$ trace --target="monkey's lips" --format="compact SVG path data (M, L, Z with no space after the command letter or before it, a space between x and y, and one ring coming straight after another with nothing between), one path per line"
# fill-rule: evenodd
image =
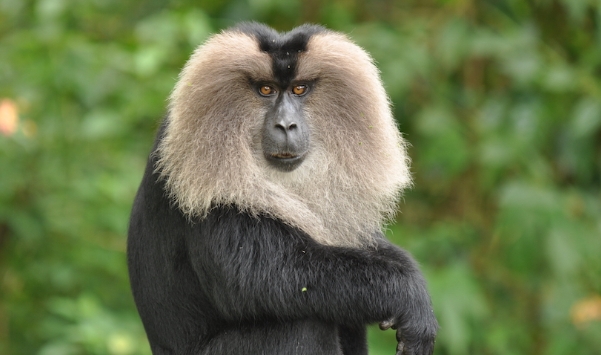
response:
M271 157L277 159L293 159L297 157L298 157L298 155L287 152L283 152L285 153L279 153L271 154Z
M279 152L277 153L266 154L267 160L275 167L281 170L286 171L291 171L297 168L301 164L305 157L305 154L296 154L289 152Z

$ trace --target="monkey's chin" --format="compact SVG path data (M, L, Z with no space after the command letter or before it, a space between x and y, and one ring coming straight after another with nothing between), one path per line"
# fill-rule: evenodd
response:
M264 154L270 166L278 170L285 172L290 172L294 170L300 166L303 162L305 158L306 154L304 153L299 155L285 154L268 154Z

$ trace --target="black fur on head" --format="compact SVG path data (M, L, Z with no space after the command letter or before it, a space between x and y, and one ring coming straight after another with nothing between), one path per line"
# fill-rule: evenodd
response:
M235 29L252 36L258 41L260 50L267 53L271 56L273 63L273 70L275 79L281 87L287 87L294 78L296 74L298 57L300 53L306 51L308 42L313 35L329 31L321 26L308 24L297 27L288 32L280 33L269 27L263 24L252 22L246 22L235 27Z

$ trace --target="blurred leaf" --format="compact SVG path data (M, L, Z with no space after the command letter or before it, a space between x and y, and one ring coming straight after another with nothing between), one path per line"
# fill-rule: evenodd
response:
M463 135L463 130L452 113L452 111L442 107L431 107L423 110L417 118L417 129L427 140L425 144L418 147L421 159L421 163L437 178L441 177L450 178L460 173L465 169L470 157L469 149Z
M580 267L582 259L575 245L575 241L579 238L578 230L572 230L565 228L561 228L555 227L550 233L548 238L546 247L548 255L548 259L551 265L554 269L556 275L566 278L572 277L576 277Z
M191 46L195 47L199 45L207 39L212 32L213 29L210 25L210 20L207 15L203 12L198 10L193 10L187 12L184 16L185 31L188 36L188 41Z
M570 67L565 64L559 65L553 65L548 68L543 74L543 83L544 87L550 91L555 92L564 92L573 90L576 86L577 80L577 76Z
M509 209L540 211L546 211L554 213L561 213L562 201L556 192L549 188L527 184L520 182L512 182L504 187L500 192L499 200L500 206Z
M95 110L86 115L82 123L82 137L89 139L96 139L114 135L124 131L124 124L117 113L106 110L98 109L100 110Z
M470 338L472 321L475 324L482 323L489 314L483 295L478 286L474 281L474 277L468 267L458 262L428 277L430 290L431 290L436 314L439 319L440 329L438 338L445 344L445 348L449 354L465 354L468 350L472 341Z
M579 101L574 109L573 118L571 125L572 131L576 137L583 137L592 135L598 131L601 126L601 104L598 100L594 100L588 97L585 97Z
M440 37L435 48L436 51L439 52L439 58L440 64L444 65L448 68L456 68L468 54L468 49L470 29L466 22L453 17L440 31Z
M82 353L77 347L70 343L57 341L58 342L53 342L46 345L36 354L38 355L74 355Z
M136 26L135 33L139 41L146 44L156 44L166 48L171 48L177 41L179 31L180 33L179 22L179 18L175 12L166 10L152 15L139 22Z

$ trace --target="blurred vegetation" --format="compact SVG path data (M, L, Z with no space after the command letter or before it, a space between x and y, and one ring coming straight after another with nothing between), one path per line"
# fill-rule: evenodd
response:
M308 21L346 32L373 55L379 66L401 128L410 142L416 186L406 193L397 224L390 226L390 237L415 255L425 270L441 326L436 354L601 354L601 2L585 0L428 0L392 1L319 0L137 1L0 0L0 354L70 355L75 354L149 354L147 342L130 295L124 255L128 213L168 96L180 69L193 49L212 33L242 20L258 20L283 31ZM370 330L371 355L393 355L395 343L393 333Z

